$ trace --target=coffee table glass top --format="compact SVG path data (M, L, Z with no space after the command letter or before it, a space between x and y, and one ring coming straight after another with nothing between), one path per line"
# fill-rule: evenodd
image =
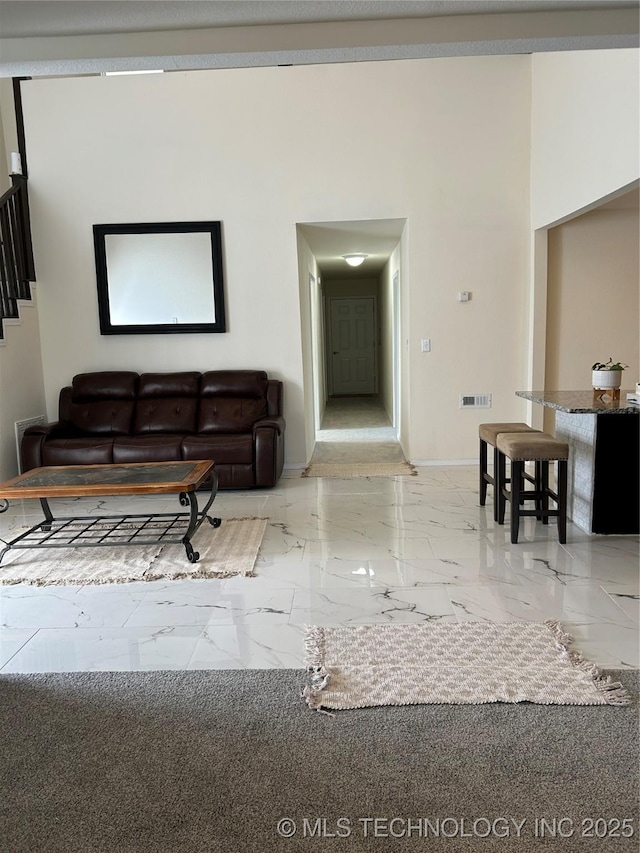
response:
M45 496L54 492L81 495L101 494L190 491L201 483L213 466L213 461L177 461L179 462L135 463L119 465L63 466L36 468L0 485L0 497L14 497L27 494Z

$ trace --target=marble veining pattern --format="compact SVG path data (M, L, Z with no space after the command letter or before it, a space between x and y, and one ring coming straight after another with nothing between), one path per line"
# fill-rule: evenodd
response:
M555 523L544 526L526 518L518 545L510 545L509 527L494 524L490 499L483 509L478 504L476 466L419 467L417 476L341 481L299 477L299 472L286 473L276 488L263 492L219 492L214 509L223 518L255 514L270 519L253 576L77 587L0 586L0 672L302 667L305 624L343 625L479 620L495 621L560 619L587 657L606 667L639 667L639 536L591 536L570 523L566 546L558 544ZM0 537L7 539L39 513L38 503L14 501L0 519ZM131 510L164 509L167 496L123 499ZM87 514L104 512L105 501L84 500L82 508Z

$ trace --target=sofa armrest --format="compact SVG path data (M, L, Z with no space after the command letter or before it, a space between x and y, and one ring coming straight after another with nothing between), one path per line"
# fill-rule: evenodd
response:
M257 420L254 424L253 429L254 437L257 429L267 428L270 429L275 429L279 435L284 433L286 426L285 419L280 416L275 417L267 417Z
M28 427L25 431L24 435L44 435L52 437L56 437L58 435L67 435L73 428L71 424L62 421L52 422L53 423L38 424Z
M42 445L50 438L68 435L74 428L64 420L50 423L34 425L26 429L21 442L21 460L23 472L42 466Z
M255 478L255 486L260 487L270 487L275 486L282 473L284 461L284 442L285 422L283 417L268 417L257 421L254 425L253 431Z

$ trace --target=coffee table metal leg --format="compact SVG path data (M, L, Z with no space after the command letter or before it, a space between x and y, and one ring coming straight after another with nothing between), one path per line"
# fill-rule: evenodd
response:
M42 529L46 531L51 531L51 523L54 519L49 506L48 502L46 498L40 498L41 507L46 521L42 526Z
M207 519L212 526L216 528L220 526L221 522L221 518L211 517L207 514L217 494L218 488L218 476L214 470L212 473L212 481L211 492L207 502L202 511L202 515L207 518Z
M198 507L197 498L195 492L181 493L180 502L184 504L184 498L188 501L190 508L190 514L189 525L182 541L184 545L189 562L194 563L199 559L200 553L194 550L190 540L198 525Z
M218 479L216 473L212 471L212 483L211 492L206 504L200 512L196 492L180 493L179 499L181 504L185 506L188 504L190 508L190 515L188 528L182 541L185 547L188 560L193 563L197 562L200 553L194 550L190 540L195 532L206 518L213 527L219 527L221 523L221 518L213 518L208 515L208 511L212 504L217 493L218 485Z

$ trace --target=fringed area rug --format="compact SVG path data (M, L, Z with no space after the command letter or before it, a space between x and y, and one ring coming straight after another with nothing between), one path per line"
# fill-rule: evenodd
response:
M387 705L430 704L478 704L499 702L571 705L625 705L631 699L622 684L601 676L595 665L584 660L580 653L570 648L572 639L557 621L538 623L495 623L480 622L342 627L309 627L306 636L307 683L302 693L311 709L348 709Z
M304 470L300 476L304 477L329 478L349 479L371 477L416 476L417 472L414 466L404 461L385 463L348 463L343 464L325 463L313 463Z
M12 550L6 554L0 567L0 584L67 585L102 584L189 578L218 578L236 575L251 576L267 524L266 518L234 518L224 520L216 530L205 521L192 540L193 548L201 554L198 562L190 564L182 544L93 548L62 548L23 550Z

